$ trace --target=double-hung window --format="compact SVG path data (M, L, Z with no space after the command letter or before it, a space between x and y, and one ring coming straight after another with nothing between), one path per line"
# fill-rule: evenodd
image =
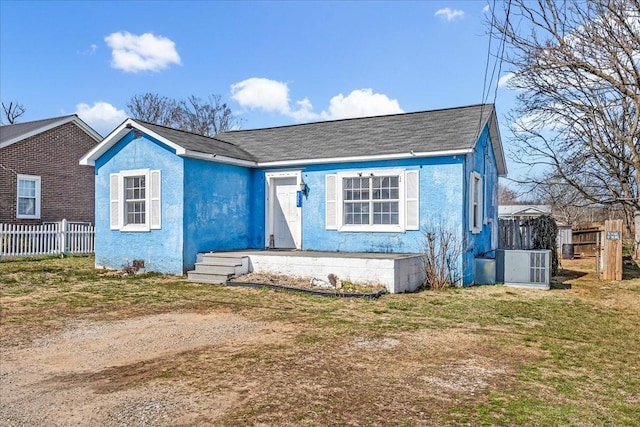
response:
M122 171L110 175L110 228L114 230L127 231L147 231L161 228L161 207L160 203L161 193L160 170L139 169Z
M140 225L146 223L147 202L146 201L146 175L142 175L138 176L128 176L124 177L124 213L125 225Z
M326 228L341 231L361 231L400 232L419 229L418 178L418 170L409 171L394 169L392 170L369 170L354 172L344 172L326 176Z
M400 198L399 183L400 179L398 175L390 176L346 177L342 179L343 195L343 223L347 225L399 225L400 217L400 209L399 204Z
M40 219L41 192L41 176L25 175L19 174L17 177L17 204L16 217L23 219Z

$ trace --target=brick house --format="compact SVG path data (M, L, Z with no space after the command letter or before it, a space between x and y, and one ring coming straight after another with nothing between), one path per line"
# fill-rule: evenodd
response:
M103 139L100 135L76 115L64 116L16 124L0 126L0 223L10 223L33 224L64 220L94 223L94 167L79 165L79 159Z

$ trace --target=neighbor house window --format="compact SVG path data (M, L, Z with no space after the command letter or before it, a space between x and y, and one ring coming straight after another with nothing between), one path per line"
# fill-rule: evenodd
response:
M469 224L471 232L475 234L480 233L482 229L483 213L483 188L482 177L476 172L472 172L470 178L470 199Z
M123 171L110 175L110 228L114 230L129 231L147 231L161 228L161 206L160 202L161 194L161 182L159 170L140 169Z
M326 228L342 231L370 231L391 232L396 231L414 230L419 228L418 201L418 171L390 170L367 170L356 172L345 172L326 176Z
M25 175L18 174L17 179L17 218L28 219L40 219L41 190L41 176Z

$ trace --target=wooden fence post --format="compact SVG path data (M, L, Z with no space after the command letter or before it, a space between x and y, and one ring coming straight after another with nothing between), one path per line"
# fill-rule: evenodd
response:
M606 220L604 228L603 239L601 242L603 249L602 272L602 280L613 280L618 281L622 280L622 220Z

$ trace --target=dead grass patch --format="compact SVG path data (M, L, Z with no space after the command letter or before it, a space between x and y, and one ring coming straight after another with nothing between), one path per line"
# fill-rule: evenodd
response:
M562 289L531 291L498 286L387 296L374 300L332 299L266 290L190 284L180 278L160 275L116 276L94 270L91 257L0 263L0 358L0 418L12 425L139 425L144 422L155 425L359 425L637 425L640 418L640 357L636 349L640 328L638 301L639 278L616 282L598 282L585 261L563 262Z

